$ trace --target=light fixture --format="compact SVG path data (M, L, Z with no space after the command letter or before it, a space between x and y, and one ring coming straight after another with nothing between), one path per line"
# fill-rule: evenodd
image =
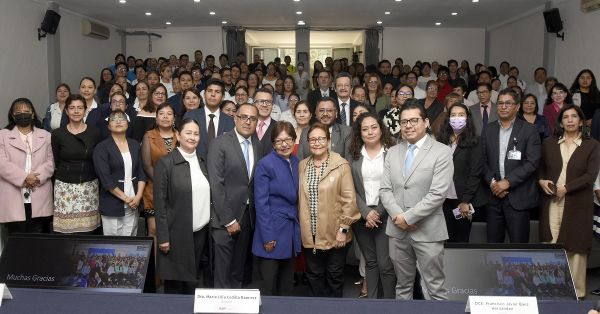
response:
M125 0L119 0L119 3L124 4L128 1Z
M383 13L386 15L390 15L390 13L391 12L387 11Z
M299 20L297 24L300 25L305 25L305 22L301 20L300 21Z
M199 3L201 1L199 0L194 0L195 3Z
M300 0L292 0L295 2L300 2Z
M480 1L478 0L472 0L473 3L477 3Z
M210 15L214 15L217 14L213 11L210 11L209 13Z
M169 21L168 21L164 24L169 25L173 24Z
M302 11L297 11L296 13L297 15L301 15L302 13Z
M150 16L153 14L150 12L146 12L145 14L146 16Z
M437 26L439 26L443 23L439 22L436 22L435 25Z
M376 23L380 25L380 24L384 23L381 21L377 21Z
M452 12L451 15L454 16L458 15L458 13L456 12Z
M227 21L223 20L225 21L220 22L223 24L227 24Z
M395 2L401 2L403 0L395 0Z

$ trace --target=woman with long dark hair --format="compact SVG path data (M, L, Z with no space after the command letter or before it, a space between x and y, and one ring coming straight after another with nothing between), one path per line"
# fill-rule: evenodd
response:
M51 132L55 129L57 129L61 126L61 122L66 103L67 98L71 95L71 91L69 85L62 83L57 86L55 94L56 96L56 102L50 105L47 110L45 116L43 120L43 127L46 131Z
M596 79L594 73L588 69L584 69L578 73L571 87L570 91L572 95L573 104L580 106L586 119L586 125L591 126L591 120L596 110L600 108L600 90L598 89Z
M349 151L351 157L350 164L356 195L356 202L362 218L352 225L357 240L366 262L366 271L367 293L369 298L378 298L380 293L379 286L383 287L381 295L387 299L393 299L395 295L396 278L393 265L390 259L388 237L385 233L385 224L388 214L379 200L379 187L382 176L385 156L387 149L394 145L395 141L376 114L371 112L366 112L359 115L353 127L353 138Z
M0 213L0 222L10 234L15 232L34 233L47 232L48 219L53 213L52 196L52 184L51 180L54 170L54 162L51 145L51 135L43 129L32 102L26 98L19 98L13 101L8 112L8 125L0 131L0 190L2 194L3 209Z
M471 114L465 105L458 103L449 108L448 116L436 139L440 142L451 147L453 151L454 175L443 206L443 210L445 218L450 242L469 242L473 210L485 205L486 201L481 186L481 174L483 170L483 151L479 138L476 133Z
M131 137L140 143L146 132L154 127L156 120L156 108L161 104L165 102L167 98L168 90L163 84L160 83L151 87L149 95L150 95L146 105L138 112L136 119L132 122L131 127L132 128Z

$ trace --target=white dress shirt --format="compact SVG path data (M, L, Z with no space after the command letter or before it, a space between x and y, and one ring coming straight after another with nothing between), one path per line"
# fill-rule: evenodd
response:
M363 185L365 192L365 199L367 206L377 206L379 202L379 192L384 166L384 154L385 150L383 147L373 159L370 158L364 146L363 145L361 152L363 159L361 171L363 178Z
M349 126L351 125L351 118L352 114L350 111L350 106L351 98L349 98L345 101L344 101L338 97L338 101L340 113L339 113L341 118L342 103L343 103L347 104L345 106L346 120L344 125Z
M416 87L415 85L413 97L416 99L422 99L426 98L426 94L425 90L421 88L417 85Z
M210 122L210 118L209 114L213 114L216 116L213 118L213 122L215 129L215 137L217 137L218 128L219 122L219 118L222 110L218 109L214 112L212 112L205 106L205 113L206 129L208 133L209 124Z

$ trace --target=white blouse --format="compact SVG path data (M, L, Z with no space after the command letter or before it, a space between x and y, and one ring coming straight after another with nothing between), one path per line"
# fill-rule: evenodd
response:
M208 224L210 217L210 186L200 167L199 161L195 151L191 154L185 153L179 146L178 149L181 154L188 163L190 168L190 174L192 181L192 206L193 210L192 214L192 231L195 232L201 229Z

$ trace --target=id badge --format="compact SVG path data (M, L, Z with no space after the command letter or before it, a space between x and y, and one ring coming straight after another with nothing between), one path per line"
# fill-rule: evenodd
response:
M521 160L521 152L517 150L516 151L516 147L512 147L514 148L508 152L508 159L511 160Z

